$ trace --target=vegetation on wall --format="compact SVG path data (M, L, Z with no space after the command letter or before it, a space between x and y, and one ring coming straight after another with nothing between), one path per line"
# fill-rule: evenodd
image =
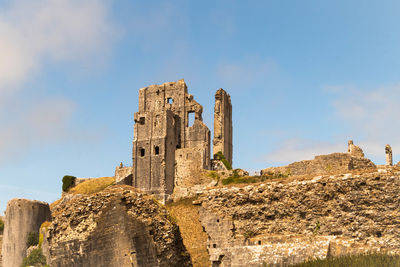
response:
M43 266L47 266L46 263L46 257L43 255L41 247L36 249L32 250L28 257L24 258L23 262L21 266L22 267L33 266L37 267L36 266L40 267Z
M75 176L65 175L62 180L62 188L63 192L68 192L69 189L73 186L74 186L76 178Z
M218 159L221 161L228 170L232 170L232 166L231 165L225 157L221 151L219 151L218 153L217 151L217 155L216 153Z
M38 245L39 241L39 234L36 232L31 232L28 234L27 243L28 247L30 246L34 246Z
M4 223L2 219L0 219L0 232L3 232L4 228Z

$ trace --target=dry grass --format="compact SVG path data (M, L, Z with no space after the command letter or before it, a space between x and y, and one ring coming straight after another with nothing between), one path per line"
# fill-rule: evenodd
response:
M68 193L77 194L84 194L86 195L95 193L99 192L103 190L109 186L115 183L115 178L113 177L100 177L102 178L97 178L88 180L83 182L72 188L68 191Z
M176 219L180 229L184 244L191 256L194 267L203 267L210 266L209 256L207 250L207 234L203 230L199 220L199 207L192 204L193 199L186 199L173 203L167 204L166 207L172 216Z

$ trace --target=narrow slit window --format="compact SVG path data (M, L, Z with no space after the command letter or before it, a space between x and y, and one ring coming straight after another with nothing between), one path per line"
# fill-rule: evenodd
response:
M140 156L143 157L145 156L145 150L146 149L142 148L140 150Z
M157 145L156 147L155 145L154 150L155 155L159 155L160 151L159 147Z
M193 112L189 112L188 115L188 127L189 127L193 126L195 119L195 113Z

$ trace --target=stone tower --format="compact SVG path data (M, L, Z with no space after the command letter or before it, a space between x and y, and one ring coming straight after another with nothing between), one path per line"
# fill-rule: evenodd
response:
M178 81L166 83L159 85L153 85L139 90L139 111L134 114L135 125L134 127L132 181L132 185L149 193L159 196L161 201L165 201L173 191L175 180L175 171L195 154L197 154L196 161L202 168L209 169L210 161L210 132L208 128L202 121L202 106L195 101L192 95L188 94L186 85L183 79ZM189 116L192 112L195 116L193 125L189 125ZM176 162L176 154L183 159Z
M51 215L49 205L44 202L22 199L12 199L7 204L5 215L5 222L4 235L2 247L2 256L3 254L2 262L3 266L12 267L18 267L22 264L23 258L27 256L26 251L28 247L27 243L27 239L30 232L38 232L41 224L45 221L51 221Z
M388 143L385 147L386 161L386 166L392 166L393 164L392 153L392 149L390 145Z
M230 96L223 89L219 89L215 95L214 121L214 132L213 147L213 151L214 159L217 152L222 152L230 164L232 164L232 153L233 155L232 146L232 106Z

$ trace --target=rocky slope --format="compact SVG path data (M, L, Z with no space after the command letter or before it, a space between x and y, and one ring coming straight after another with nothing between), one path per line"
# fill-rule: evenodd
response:
M191 266L191 260L182 242L179 230L174 220L163 207L150 197L137 192L132 186L112 186L97 194L86 196L75 196L71 199L65 198L52 210L53 221L45 235L43 246L43 250L51 266L61 266L65 267L72 266Z
M220 188L210 190L194 203L201 204L200 219L208 236L208 248L213 266L243 266L244 261L249 266L258 266L264 263L279 265L297 263L312 257L325 257L329 254L336 255L374 251L387 251L391 253L400 253L400 171L389 171L388 173L376 172L361 174L347 174L332 176L319 176L307 181L275 182L240 187Z

